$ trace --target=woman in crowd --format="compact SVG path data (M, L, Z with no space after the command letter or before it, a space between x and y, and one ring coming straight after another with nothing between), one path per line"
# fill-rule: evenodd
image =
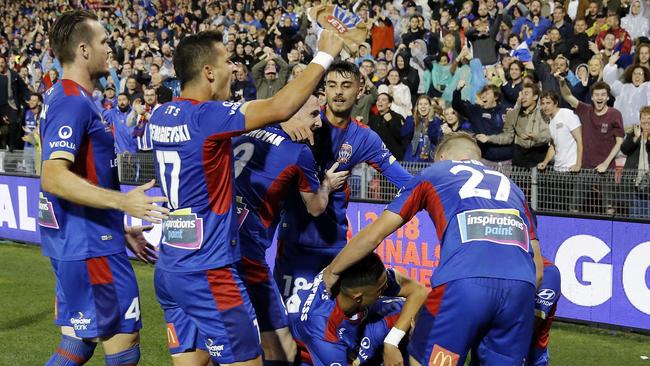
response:
M524 72L524 66L522 62L515 60L509 65L508 72L508 80L505 84L501 86L501 89L503 97L503 102L508 108L512 108L515 104L517 100L520 91L521 91L523 83L522 83Z
M400 78L399 72L395 69L391 69L388 73L387 79L389 84L380 85L378 89L378 94L385 93L390 94L393 99L390 109L400 114L405 118L412 114L411 94L408 86L405 85Z
M442 133L441 129L441 121L438 116L440 111L436 112L430 98L426 95L422 95L418 97L412 116L406 118L402 132L408 144L404 156L404 161L429 162L433 161L433 154Z
M642 66L631 66L627 68L624 74L624 83L617 78L617 71L616 62L618 59L618 52L610 58L608 65L604 67L603 76L604 81L610 85L612 94L617 98L613 106L620 111L623 117L624 126L628 128L638 121L638 114L640 109L648 104L650 93L650 70Z

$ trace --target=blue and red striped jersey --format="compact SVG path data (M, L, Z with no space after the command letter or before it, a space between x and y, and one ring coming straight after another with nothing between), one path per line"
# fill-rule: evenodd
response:
M519 187L504 175L485 166L479 161L441 161L424 170L403 187L386 209L400 215L406 223L420 210L425 209L434 223L441 246L439 265L431 278L432 288L456 279L474 277L484 277L520 280L536 284L531 240L536 239L535 230L524 194Z
M338 363L343 366L357 357L357 347L363 330L361 326L369 314L369 310L375 308L375 305L352 316L348 317L339 305L336 298L331 298L327 292L320 272L314 279L312 288L306 289L301 289L287 301L287 309L289 316L291 331L298 344L301 355L302 362L316 366L328 366ZM401 290L392 269L387 269L387 287L383 294L385 296L397 296Z
M272 126L250 132L233 140L233 148L235 160L236 193L240 224L239 234L242 242L242 251L246 256L248 251L258 249L260 255L271 246L282 208L286 198L290 192L317 192L320 186L315 160L309 147L305 144L293 142L287 134L278 126ZM252 245L256 248L247 248Z
M172 272L193 272L226 266L239 260L240 256L237 231L238 227L233 187L234 181L234 169L231 138L244 132L245 119L238 103L214 101L201 102L184 99L178 99L161 106L155 110L148 125L153 143L154 157L157 177L165 195L170 200L167 204L171 211L169 217L163 221L161 246L158 264L161 269Z
M92 98L92 94L72 80L63 79L46 92L40 126L42 142L42 160L63 159L72 161L72 171L93 184L106 189L120 190L113 135L110 124L104 121ZM44 255L60 260L79 260L118 253L125 250L123 214L116 210L102 210L72 203L43 191L39 198L39 224L41 228L42 246Z
M350 170L358 164L366 162L384 175L395 186L400 187L410 180L411 176L396 160L383 143L378 135L366 126L353 120L344 128L340 128L333 125L328 121L324 111L320 114L324 126L318 131L319 143L315 153L316 160L321 170L321 174L336 162L340 164L337 171ZM317 248L341 248L346 245L348 225L346 214L350 192L349 184L347 182L343 188L331 194L326 211L318 217L313 217L308 214L304 205L297 195L287 200L287 209L283 211L278 239L286 245L299 245Z

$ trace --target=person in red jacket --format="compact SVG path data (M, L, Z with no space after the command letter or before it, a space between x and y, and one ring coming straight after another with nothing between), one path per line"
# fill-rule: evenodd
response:
M620 48L620 55L630 54L632 49L632 40L630 36L626 30L620 27L620 20L617 14L610 13L607 18L608 30L601 31L596 38L596 43L600 50L603 46L602 42L604 38L607 34L609 32L613 33L616 37L617 41L615 48L616 51Z

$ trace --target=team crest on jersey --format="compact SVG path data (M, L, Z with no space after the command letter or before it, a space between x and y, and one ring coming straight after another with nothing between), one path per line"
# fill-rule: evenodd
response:
M342 144L338 154L338 159L336 160L340 163L348 163L350 160L352 153L352 147L349 143L345 143L343 144Z
M39 221L39 225L45 227L55 229L59 229L59 227L57 219L53 209L52 203L40 192L39 195L39 208L38 213Z
M196 214L191 213L191 208L177 210L170 214L168 218L164 219L162 223L162 243L169 246L181 249L195 250L201 248L203 239L203 222L202 218L198 218Z

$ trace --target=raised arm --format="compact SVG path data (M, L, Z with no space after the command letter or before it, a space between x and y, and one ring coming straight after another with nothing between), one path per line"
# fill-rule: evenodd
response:
M560 89L561 94L563 99L574 109L578 106L579 102L577 98L574 97L572 93L566 82L566 80L562 77L557 77L559 81Z
M343 46L343 41L341 38L330 31L324 30L321 34L319 42L319 47L320 51L300 76L285 86L271 98L247 102L242 107L242 112L245 116L245 129L248 131L260 128L269 124L288 120L305 102L317 86L334 57L339 54Z

